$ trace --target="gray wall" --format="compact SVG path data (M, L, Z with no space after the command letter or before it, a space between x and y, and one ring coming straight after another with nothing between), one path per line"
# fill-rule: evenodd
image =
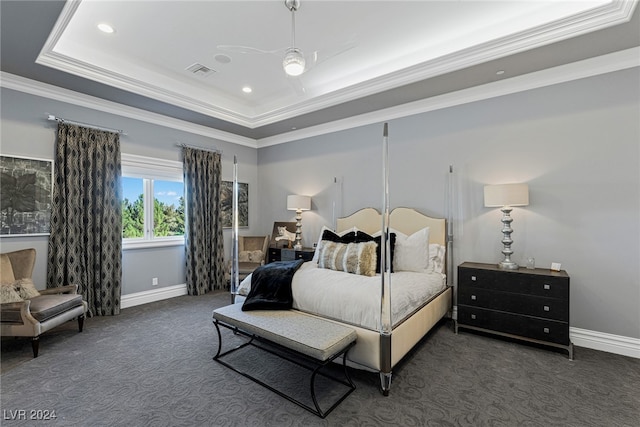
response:
M1 95L1 139L0 154L53 159L56 135L56 122L46 121L47 113L72 120L125 130L126 134L121 136L121 152L169 160L181 161L180 148L175 144L184 143L201 147L215 147L222 150L223 178L231 181L233 156L237 155L239 166L239 181L249 182L250 206L249 228L241 231L247 234L253 233L258 220L258 211L255 207L257 198L257 153L255 149L227 143L200 135L106 113L16 91L2 88ZM160 248L124 250L123 255L123 295L185 283L184 245ZM37 248L37 259L34 274L34 281L40 290L46 287L47 236L29 237L0 237L0 248L2 252L31 247ZM225 247L230 248L230 230L225 230ZM159 286L151 286L152 277L158 277Z
M483 208L482 191L483 184L529 182L530 206L514 209L514 259L521 262L525 255L535 256L538 267L548 267L551 262L560 262L571 276L571 322L574 327L640 339L640 157L640 77L637 68L390 121L391 206L411 206L432 215L444 215L448 165L455 167L455 264L465 261L496 262L501 258L500 210ZM314 242L322 225L332 225L334 204L338 215L347 214L364 206L381 206L381 124L366 126L257 150L15 91L2 89L1 154L53 158L56 124L46 121L46 112L71 119L127 130L122 139L122 152L179 161L178 142L223 149L223 178L231 179L233 155L238 155L240 180L250 184L250 227L240 234L270 234L273 221L294 221L294 213L286 210L287 194L312 195L312 210L303 214L303 238L306 247ZM184 262L183 247L133 250L124 252L123 295L150 289L151 277L159 277L160 287L184 283ZM35 246L39 254L34 277L41 288L46 276L47 237L0 238L1 251ZM230 230L226 230L224 243L228 253Z
M573 327L640 339L640 150L640 105L639 74L636 68L389 121L390 192L391 206L411 206L429 214L444 215L448 165L455 168L455 265L467 261L494 263L502 258L500 210L483 206L483 184L526 182L530 188L530 206L513 209L514 260L522 263L525 256L534 256L538 267L548 268L552 262L560 262L571 276L571 323ZM381 207L381 157L382 123L258 149L259 197L261 229L269 229L274 220L293 220L294 214L285 209L287 193L312 195L312 211L303 213L303 234L305 247L313 244L322 225L332 225L334 200L341 214L347 214L365 206ZM334 177L342 177L342 193L332 183Z

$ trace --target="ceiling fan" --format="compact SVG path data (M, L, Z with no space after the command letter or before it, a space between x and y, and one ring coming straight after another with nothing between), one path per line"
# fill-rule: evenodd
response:
M298 76L305 71L305 58L301 51L295 47L295 13L298 9L300 5L300 0L285 0L285 6L290 10L292 19L292 38L291 47L286 50L283 62L283 66L285 73L291 76Z
M271 50L265 50L249 46L229 45L218 45L217 48L221 50L226 51L244 54L277 54L284 52L282 64L284 70L287 76L296 77L301 75L306 72L314 66L332 57L342 53L354 47L356 43L350 42L344 43L343 45L331 51L322 51L324 54L317 50L306 56L303 53L295 44L295 12L300 8L300 0L284 0L285 6L291 13L291 18L292 22L291 29L291 43L290 47Z

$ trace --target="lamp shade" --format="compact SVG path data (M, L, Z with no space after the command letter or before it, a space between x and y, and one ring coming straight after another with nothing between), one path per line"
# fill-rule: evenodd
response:
M484 186L484 203L485 207L521 206L527 206L529 203L529 193L527 184L503 184L499 185L488 185Z
M297 195L289 195L287 198L287 209L296 211L299 210L303 211L310 210L311 204L311 199L309 196Z

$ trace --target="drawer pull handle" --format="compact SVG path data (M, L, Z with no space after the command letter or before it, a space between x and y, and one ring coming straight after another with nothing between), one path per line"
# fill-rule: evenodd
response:
M470 299L475 301L477 299L476 296L477 295L473 295L470 297L472 298Z
M551 289L551 285L549 284L544 284L543 288L545 289L543 290L549 290Z
M471 281L476 281L477 280L476 276L471 276Z
M548 312L550 311L550 307L545 305L546 306L543 306L544 311Z
M548 330L550 329L545 327L543 330L545 334L546 332L547 334L551 331Z
M471 317L472 320L475 320L476 319L476 315L474 314L472 314Z

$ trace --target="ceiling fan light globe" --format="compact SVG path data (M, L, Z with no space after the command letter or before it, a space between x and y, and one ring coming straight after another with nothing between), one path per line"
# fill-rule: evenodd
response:
M290 48L292 49L288 49L283 60L283 67L286 74L292 76L299 76L304 72L305 68L305 61L304 57L299 49L295 48Z

